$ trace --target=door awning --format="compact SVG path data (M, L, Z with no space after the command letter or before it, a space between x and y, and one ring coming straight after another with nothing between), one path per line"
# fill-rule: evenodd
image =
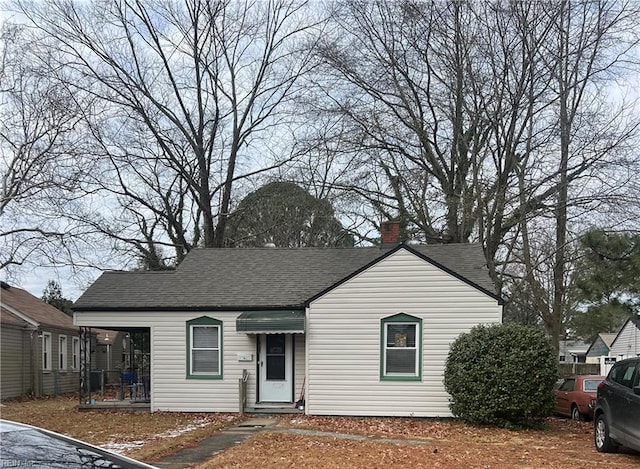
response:
M277 311L269 310L263 311L256 311L244 312L237 317L236 322L236 330L239 332L244 332L248 334L263 334L286 333L305 333L305 312L302 310Z

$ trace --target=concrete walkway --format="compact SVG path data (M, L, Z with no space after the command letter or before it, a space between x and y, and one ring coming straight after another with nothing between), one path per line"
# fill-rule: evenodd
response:
M360 435L319 431L282 427L277 427L278 418L268 417L256 417L224 430L217 434L201 441L198 446L181 450L175 454L167 457L154 465L162 469L185 469L204 462L224 450L241 443L257 433L265 430L282 433L298 434L304 436L332 438L379 443L398 444L415 446L420 445L427 445L431 442L420 440L373 438Z
M186 448L174 454L163 459L158 463L153 464L162 469L184 469L204 462L223 450L241 443L258 432L277 425L278 421L276 418L253 418L235 426L229 427L217 434L203 440L195 447Z

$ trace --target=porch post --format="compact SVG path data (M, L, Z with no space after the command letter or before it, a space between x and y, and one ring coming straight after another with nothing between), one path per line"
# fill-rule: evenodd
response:
M80 405L90 403L91 390L90 383L91 359L91 329L88 327L80 327L80 371L79 376L80 384Z
M246 405L247 397L247 381L249 376L249 372L245 369L243 369L242 378L239 378L239 412L240 416L244 415Z

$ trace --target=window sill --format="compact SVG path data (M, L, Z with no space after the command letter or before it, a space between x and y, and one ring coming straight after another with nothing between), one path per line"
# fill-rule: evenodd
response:
M421 376L381 376L380 379L382 381L421 381Z
M187 374L186 379L191 380L222 380L224 376L220 375L188 375Z

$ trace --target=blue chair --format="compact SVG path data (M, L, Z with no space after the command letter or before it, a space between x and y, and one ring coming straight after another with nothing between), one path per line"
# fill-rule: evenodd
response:
M137 396L137 375L133 372L128 372L126 373L121 373L120 377L120 381L121 389L120 391L121 399L124 400L125 394L125 389L129 389L129 397L131 400L135 400Z

